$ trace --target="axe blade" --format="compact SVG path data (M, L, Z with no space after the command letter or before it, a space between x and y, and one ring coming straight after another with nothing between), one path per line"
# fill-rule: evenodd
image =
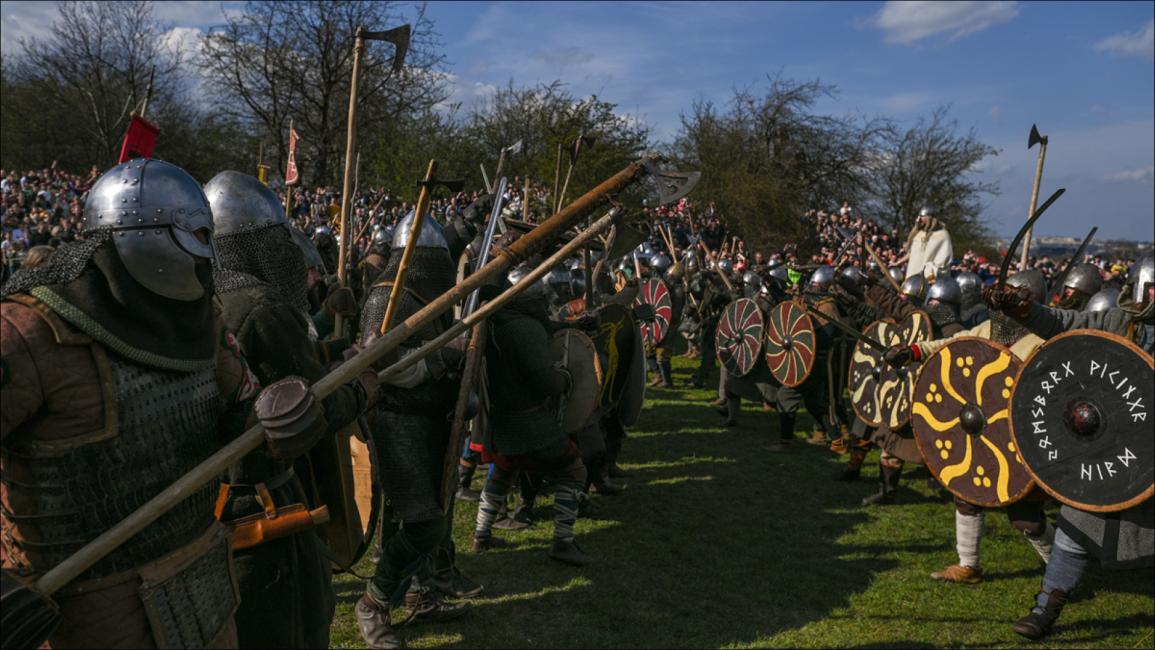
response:
M505 148L507 154L511 154L516 155L522 150L523 144L523 140L519 140Z
M670 171L668 172L660 172L654 175L654 179L657 184L659 196L659 203L664 205L676 202L690 193L701 179L701 172L697 171L687 172L680 172Z
M1042 136L1039 132L1036 125L1032 124L1031 130L1029 135L1028 148L1029 149L1033 148L1036 144L1040 144L1046 145L1048 140L1046 136Z
M398 72L402 68L410 42L412 26L407 24L388 30L375 32L365 31L361 33L363 40L376 40L389 42L395 44L395 51L392 63L392 72Z

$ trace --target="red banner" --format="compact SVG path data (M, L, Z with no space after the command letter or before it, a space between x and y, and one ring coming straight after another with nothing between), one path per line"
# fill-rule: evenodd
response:
M289 150L285 178L286 185L294 186L300 184L300 179L295 157L295 150L299 137L295 130L291 125L289 137Z
M142 158L151 158L158 135L160 131L159 127L145 119L136 115L132 115L130 124L126 133L118 162L119 165L131 159Z

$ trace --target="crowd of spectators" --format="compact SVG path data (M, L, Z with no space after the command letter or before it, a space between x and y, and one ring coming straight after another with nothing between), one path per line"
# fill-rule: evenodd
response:
M685 198L673 206L646 207L644 219L655 234L659 228L671 238L679 251L695 249L714 259L729 259L736 274L748 269L764 270L783 263L804 266L833 263L844 242L840 229L863 234L885 266L899 266L903 260L905 235L861 215L845 202L838 210L812 209L800 217L812 239L800 247L795 242L776 250L758 251L730 230L713 202L701 205ZM0 169L0 180L3 266L0 279L5 280L19 267L43 263L58 245L83 237L83 204L86 191L101 174L97 166L82 174L69 173L53 167L21 171ZM352 203L355 251L366 251L376 230L393 226L412 209L416 196L403 196L381 187L356 190ZM340 211L340 189L335 187L294 187L291 219L310 236L322 225L336 230ZM514 177L507 186L504 215L536 223L553 212L554 198L548 186ZM968 250L951 263L953 272L971 271L990 282L997 276L999 261ZM452 214L460 214L483 190L460 192L453 196L435 196L431 203L432 214L443 222ZM1122 277L1134 260L1096 254L1085 256L1085 261L1099 267L1107 283ZM876 266L865 247L856 242L838 261L838 265ZM1040 269L1047 278L1060 273L1063 261L1043 256L1030 258L1029 267ZM661 249L662 238L654 237L654 243ZM799 247L809 253L800 258Z

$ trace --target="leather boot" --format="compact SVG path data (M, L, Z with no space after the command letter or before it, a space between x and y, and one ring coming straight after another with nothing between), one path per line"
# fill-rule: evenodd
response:
M893 503L901 474L901 466L895 467L880 463L880 489L878 493L867 497L862 500L862 505L885 505Z
M858 447L852 447L849 452L850 458L845 468L835 476L835 480L848 481L856 481L859 477L862 464L863 464L867 454L866 450Z
M739 425L738 418L741 411L741 398L733 397L726 400L725 406L725 410L719 409L718 412L725 417L722 426L727 427L734 427Z
M784 440L793 440L795 430L796 414L782 411L779 411L778 416L780 431L780 437Z
M665 389L672 389L675 387L672 373L671 361L667 358L663 358L658 361L659 376L661 380L658 387Z
M429 586L454 599L469 599L478 596L484 592L484 586L461 573L455 565L448 569L431 575L426 581Z
M476 503L480 501L480 492L475 490L471 489L471 483L476 470L476 465L467 465L462 463L459 468L458 488L456 494L456 499L467 502Z
M1054 589L1047 595L1047 604L1041 608L1038 604L1039 598L1045 594L1041 591L1036 597L1036 605L1028 615L1020 619L1013 624L1013 630L1017 633L1032 640L1036 640L1048 635L1066 603L1068 597L1067 593L1059 589Z
M547 554L550 558L563 563L579 567L588 565L593 562L593 558L582 550L573 539L567 541L555 540Z
M369 648L376 649L398 649L403 647L403 641L391 624L388 606L382 604L365 592L355 605L355 616L361 636Z

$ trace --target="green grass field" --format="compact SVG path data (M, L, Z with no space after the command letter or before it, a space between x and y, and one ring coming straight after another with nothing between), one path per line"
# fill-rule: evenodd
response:
M460 552L459 567L487 588L466 617L448 624L411 626L403 630L410 647L897 647L1005 647L1010 646L1152 648L1155 622L1153 570L1114 573L1093 567L1050 638L1036 645L1012 632L1010 624L1025 613L1042 579L1043 563L1001 512L988 513L982 552L986 581L974 586L936 583L928 573L955 562L952 503L930 496L925 471L907 471L896 506L860 508L859 499L877 489L877 451L871 454L860 482L846 483L830 480L846 459L798 440L790 453L772 455L761 447L778 431L775 415L747 405L740 428L722 429L715 411L706 405L712 390L651 390L643 416L626 441L621 464L633 474L622 497L594 497L606 519L578 521L579 543L598 560L586 569L565 568L545 556L553 527L546 522L521 533L496 532L516 545L480 556ZM339 601L332 637L333 647L363 647L351 609L364 588L360 581L342 576L336 583ZM460 549L467 549L477 506L459 503L454 533ZM676 361L677 385L685 385L692 362ZM800 417L799 436L805 434L809 420Z

